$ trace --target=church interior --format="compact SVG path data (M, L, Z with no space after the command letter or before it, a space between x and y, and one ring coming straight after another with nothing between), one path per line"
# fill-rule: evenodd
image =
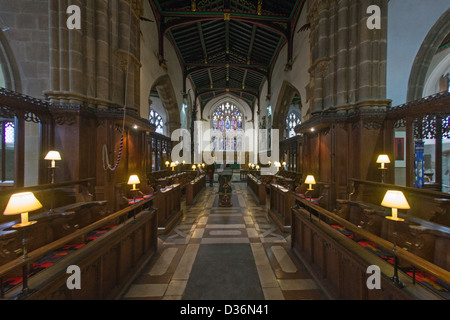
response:
M183 300L187 301L226 300L450 300L450 4L448 0L88 0L0 0L0 300Z

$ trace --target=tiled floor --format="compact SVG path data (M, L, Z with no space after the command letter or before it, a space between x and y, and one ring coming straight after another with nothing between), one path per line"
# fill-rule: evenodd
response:
M290 234L281 232L268 216L267 211L268 206L261 206L256 204L245 183L233 183L234 206L230 208L221 208L217 206L217 187L207 187L198 198L196 204L184 208L184 216L177 226L168 234L160 236L158 253L131 286L122 299L127 300L157 300L161 299L172 300L190 299L197 285L201 285L201 280L206 280L207 286L199 287L203 291L211 290L211 292L202 292L201 297L218 297L217 292L224 299L253 299L251 295L246 297L226 289L226 285L220 282L222 278L229 282L236 278L239 283L227 287L247 286L247 278L259 279L255 291L261 292L262 299L271 300L322 300L326 298L304 267L290 250ZM242 280L243 266L226 268L219 276L210 280L206 277L214 277L214 270L192 270L196 265L203 268L215 268L214 263L201 264L199 260L205 258L200 248L209 249L227 262L227 255L233 254L233 245L240 249L251 248L246 251L250 257L228 256L237 261L247 261L253 268L245 268L251 275ZM205 274L205 279L197 279L199 275ZM194 273L197 278L194 282Z

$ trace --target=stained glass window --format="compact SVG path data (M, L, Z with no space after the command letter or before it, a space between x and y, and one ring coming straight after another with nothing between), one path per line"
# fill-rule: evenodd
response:
M164 125L162 117L156 112L154 110L150 109L150 117L149 119L151 124L155 125L156 127L156 132L160 134L164 134Z
M14 122L8 121L2 121L0 124L0 133L2 138L0 145L0 168L1 166L0 175L0 182L10 181L14 181L15 154L14 156L15 142L15 126Z
M212 143L214 151L242 151L242 140L244 117L240 110L234 105L233 105L228 102L219 106L212 115L212 124L213 132Z
M286 120L286 138L290 138L295 136L296 135L295 131L295 127L296 127L301 124L301 120L299 116L294 112L291 112L288 116Z

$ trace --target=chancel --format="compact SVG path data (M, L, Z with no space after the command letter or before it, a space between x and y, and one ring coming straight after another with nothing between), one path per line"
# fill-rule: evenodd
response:
M450 1L384 0L373 1L309 0L128 0L100 1L0 0L0 211L0 300L190 300L176 314L211 317L225 312L227 308L208 308L195 300L233 300L229 312L272 309L264 303L235 308L243 300L450 300L450 26ZM67 286L68 272L75 266L81 287ZM365 285L375 279L378 286Z

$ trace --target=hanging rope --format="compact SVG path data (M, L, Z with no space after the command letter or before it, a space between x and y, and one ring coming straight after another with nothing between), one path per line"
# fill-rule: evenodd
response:
M127 59L127 64L125 72L125 83L124 100L123 117L122 130L122 134L120 142L119 149L116 162L114 166L111 166L108 155L108 148L106 144L103 145L102 155L103 165L105 171L109 170L113 172L116 171L121 161L122 156L124 147L124 138L126 117L126 113L127 109L126 105L128 93L128 79L130 60L131 42L132 28L131 24L132 18L132 4L130 0L129 21L130 25L129 30L130 35L129 36L128 50Z

